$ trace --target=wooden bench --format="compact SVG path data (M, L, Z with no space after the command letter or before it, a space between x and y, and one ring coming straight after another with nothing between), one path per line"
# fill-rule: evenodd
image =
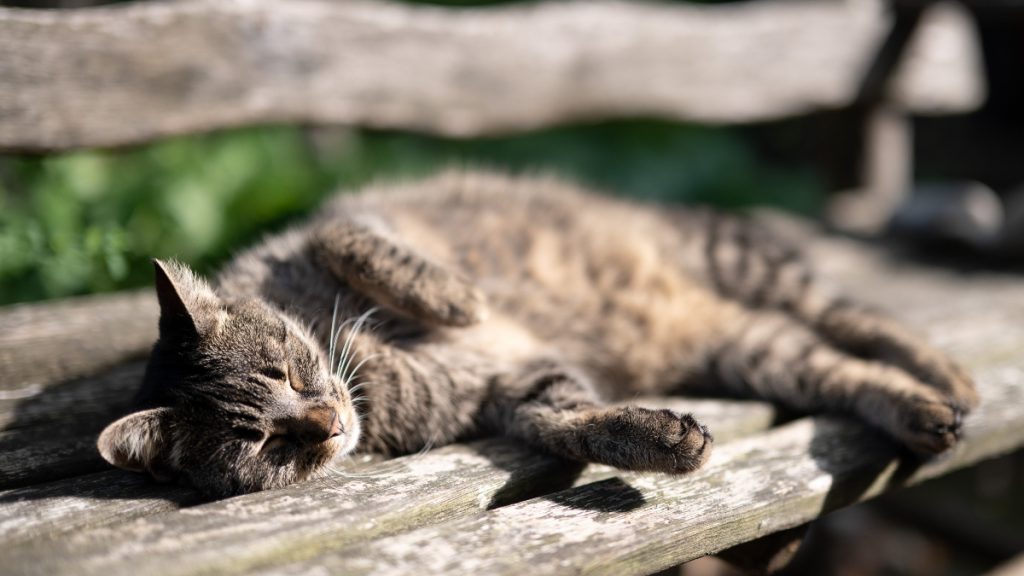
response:
M157 309L149 291L9 307L0 312L0 572L21 574L384 573L470 574L561 573L646 574L809 522L824 513L1024 446L1024 280L990 273L959 274L912 264L869 245L834 237L782 218L778 227L807 245L823 273L917 327L963 362L977 378L984 403L966 422L966 439L948 456L922 463L907 458L879 434L845 418L823 416L791 419L762 402L647 398L646 402L692 411L712 426L720 445L704 470L681 477L575 466L494 438L386 461L363 458L340 466L326 479L216 502L202 502L188 489L162 485L105 466L92 445L99 429L127 408L155 334ZM977 105L978 79L953 66L966 80L952 89L941 88L951 72L923 41L909 59L875 57L889 46L910 42L905 18L870 0L814 4L771 3L706 8L609 2L550 4L464 11L353 1L305 0L290 2L198 0L56 13L0 9L0 148L39 151L132 144L168 135L259 122L353 123L466 136L529 129L565 120L646 115L719 122L749 121L852 105L867 97L873 110L951 112ZM883 71L896 69L896 80L865 90Z

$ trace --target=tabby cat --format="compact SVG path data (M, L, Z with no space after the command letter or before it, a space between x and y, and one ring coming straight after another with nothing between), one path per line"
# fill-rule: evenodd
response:
M180 264L156 261L156 289L161 309L159 333L133 413L109 425L97 441L102 456L116 466L190 484L215 497L282 486L321 473L331 459L356 450L398 455L482 435L506 435L571 460L602 463L629 470L683 473L697 469L709 456L713 438L703 423L671 411L605 404L637 395L714 392L770 399L800 411L841 411L855 414L915 451L930 454L948 449L959 439L962 415L978 402L971 380L956 364L885 317L826 293L794 250L774 240L749 221L699 210L641 205L594 195L556 180L453 171L416 183L377 187L338 197L310 221L271 238L233 258L211 286Z

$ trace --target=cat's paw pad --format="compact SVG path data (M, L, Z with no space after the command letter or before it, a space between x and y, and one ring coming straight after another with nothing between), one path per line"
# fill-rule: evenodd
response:
M937 454L952 448L962 436L963 420L967 410L958 402L950 401L948 402L922 402L913 404L905 413L900 439L913 451L924 454Z
M609 434L610 445L617 445L617 466L634 470L680 473L692 471L700 467L709 457L713 443L713 438L708 429L688 414L682 415L668 409L656 410L633 407L629 407L610 415L605 427Z

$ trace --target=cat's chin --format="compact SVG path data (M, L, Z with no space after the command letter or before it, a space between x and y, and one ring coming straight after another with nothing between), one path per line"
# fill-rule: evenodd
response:
M351 454L355 449L358 443L358 434L346 434L329 440L333 454L332 458L340 458Z
M328 440L328 449L331 453L330 460L336 460L344 457L352 453L356 448L358 444L361 431L358 418L352 417L345 422L346 433Z

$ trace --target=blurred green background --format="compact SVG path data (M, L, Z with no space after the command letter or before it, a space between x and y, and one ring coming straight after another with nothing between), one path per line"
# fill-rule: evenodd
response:
M731 208L769 202L801 213L814 213L823 197L820 184L809 169L776 166L758 159L750 143L737 130L645 121L633 121L559 128L503 138L456 140L407 134L356 130L265 127L171 139L138 148L29 157L0 156L0 304L101 292L145 285L151 281L150 257L175 257L208 272L240 246L310 211L335 190L352 190L373 179L411 178L451 165L494 168L517 173L553 172L623 196L681 202L703 202Z
M814 213L823 199L822 187L811 168L779 166L759 159L751 142L738 130L639 120L564 127L502 138L455 140L409 134L351 129L313 129L294 126L261 127L170 139L130 149L37 156L0 156L0 305L145 286L151 281L150 257L179 258L208 273L235 250L315 208L325 197L339 190L352 190L373 179L412 178L452 164L517 172L553 172L623 196L679 202L701 202L731 208L767 203L803 213ZM460 5L505 3L501 0L417 0L422 3ZM50 0L0 1L1 5L60 6Z

